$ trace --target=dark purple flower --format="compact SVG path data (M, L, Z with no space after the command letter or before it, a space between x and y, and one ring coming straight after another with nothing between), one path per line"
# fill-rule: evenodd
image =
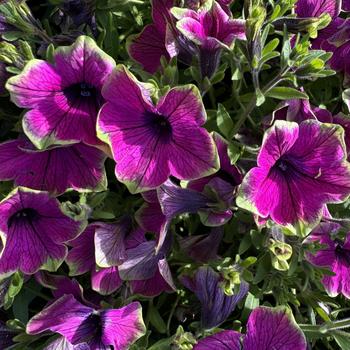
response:
M347 234L344 240L339 240L334 237L340 228L340 225L333 223L321 223L312 231L312 235L307 239L312 242L317 242L325 246L316 252L315 256L311 253L307 255L308 260L314 265L329 268L335 275L327 275L323 277L322 282L328 294L333 297L341 294L350 300L350 278L349 274L350 264L350 233Z
M343 140L343 129L338 125L323 123L313 120L306 120L299 124L291 122L277 120L271 128L266 131L261 149L258 155L257 162L258 166L250 170L244 179L236 202L241 207L254 212L263 218L270 218L281 225L294 224L298 222L316 224L321 218L324 205L328 203L338 203L344 201L350 193L350 167L346 159L346 152Z
M51 332L58 333L65 337L71 344L76 345L82 343L86 343L90 346L90 350L103 350L110 346L122 350L127 350L131 344L144 335L146 330L143 322L141 306L137 301L118 309L110 309L96 310L80 303L71 295L64 295L32 318L27 325L27 334L38 334L50 330Z
M75 25L79 26L83 24L87 24L91 25L93 18L95 7L95 0L64 0L61 6L62 10L67 16L71 17Z
M231 13L226 13L219 4L214 0L209 8L203 7L196 11L188 9L176 8L172 8L172 13L177 19L176 27L184 37L191 41L199 47L199 63L202 77L212 77L216 70L220 62L221 52L223 48L229 49L232 45L235 39L245 39L245 20L232 19Z
M253 310L248 319L246 335L230 330L225 330L200 340L194 347L194 350L285 350L306 350L307 346L305 336L296 323L290 309L283 307L277 307L273 308L261 306Z
M34 146L25 138L18 139L5 142L0 145L0 162L2 166L0 170L0 180L13 180L15 185L20 186L25 186L34 189L48 191L54 194L60 194L70 189L74 189L78 191L93 191L105 190L107 185L107 181L105 173L104 164L106 157L104 153L96 148L81 143L60 147L55 146L44 150L36 150Z
M32 60L27 64L22 73L9 79L6 87L10 92L12 101L20 107L30 109L25 115L23 121L23 129L32 142L41 150L53 144L72 143L82 141L93 146L102 143L97 139L95 129L97 114L103 102L101 90L105 80L115 66L114 60L102 51L91 38L82 35L71 47L60 47L55 51L53 64L40 60Z
M201 303L201 324L203 328L208 329L214 328L224 322L234 310L238 302L244 298L248 292L249 284L243 281L241 282L239 292L235 295L229 296L224 293L224 289L222 285L223 280L220 275L207 265L203 267L200 267L192 278L188 276L182 276L180 279L183 284L194 293Z
M98 120L98 134L100 138L110 144L116 164L115 172L118 180L124 183L132 193L140 192L158 187L172 175L180 179L185 179L189 180L209 175L217 170L217 151L210 134L202 127L206 120L206 115L199 91L195 86L189 85L173 88L154 105L145 94L145 89L124 66L119 65L114 71L103 88L103 95L107 102L101 109Z
M84 226L84 222L74 220L64 214L61 209L58 200L49 196L47 192L39 192L20 187L11 192L0 204L0 229L3 246L4 246L0 260L0 275L8 275L18 270L26 274L33 274L40 269L51 271L55 271L60 266L67 254L67 248L64 243L74 238L80 233Z

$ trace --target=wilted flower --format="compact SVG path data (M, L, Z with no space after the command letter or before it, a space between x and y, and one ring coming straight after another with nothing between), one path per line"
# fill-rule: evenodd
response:
M61 211L58 200L49 196L47 192L39 192L20 187L11 192L4 200L0 202L0 233L3 245L3 250L0 259L0 275L8 275L18 270L26 274L33 274L40 269L55 271L63 261L67 253L67 247L63 244L72 239L80 233L85 222L76 221L67 216Z
M341 240L334 237L340 228L340 225L333 223L320 223L312 232L311 236L308 239L309 242L315 242L324 246L314 254L309 253L307 256L308 260L314 265L329 268L335 275L327 275L323 277L322 282L328 294L333 297L341 294L350 300L350 278L349 274L350 264L350 233L347 234L344 240Z
M343 141L343 130L339 125L320 123L314 120L306 120L299 124L292 122L281 121L277 120L271 128L266 131L261 149L258 155L257 162L258 166L250 170L243 181L237 201L237 205L252 211L264 218L269 217L277 223L282 225L293 224L299 222L315 224L319 221L325 204L343 202L350 193L350 169L349 164L346 160L346 150Z
M27 334L38 334L50 330L51 332L58 333L65 337L71 344L76 345L83 343L87 343L90 350L102 350L109 346L115 347L116 349L125 350L133 343L145 333L145 326L143 322L141 306L137 301L118 309L109 309L97 310L79 303L73 296L68 294L62 297L47 307L29 321L27 325Z
M32 142L41 149L53 144L66 143L72 143L82 141L88 144L96 145L100 143L96 136L95 128L97 113L103 102L101 94L102 85L115 66L114 60L102 51L90 37L82 36L77 39L76 43L69 47L61 47L56 50L54 56L54 64L39 60L33 60L28 63L22 73L9 79L6 87L10 92L12 101L20 107L31 109L25 115L23 121L23 129Z
M156 106L150 100L146 95L146 90L124 66L119 65L108 80L103 89L103 97L108 101L101 109L98 120L98 134L100 138L110 144L116 164L115 172L118 180L126 184L130 191L134 193L156 188L166 181L170 175L187 180L203 177L216 171L218 166L216 147L209 133L202 127L206 120L206 113L198 90L195 86L189 85L173 88L167 92L165 96L161 97Z
M249 285L245 281L241 281L238 293L231 296L225 294L222 283L223 281L219 273L215 272L210 266L204 266L197 270L192 278L188 276L184 275L180 278L181 282L197 296L201 304L201 324L203 328L208 329L214 328L224 322L233 311L238 303L243 299L248 292Z
M306 350L307 346L305 337L295 321L290 309L283 307L277 307L273 308L261 306L253 310L249 317L247 325L247 330L245 335L235 331L229 330L222 331L200 340L194 347L194 350L224 350L228 349L235 350L270 350L274 349L285 350Z
M34 189L47 191L56 194L60 194L71 188L80 191L97 191L105 189L107 185L107 181L105 173L104 164L106 157L104 153L96 148L81 143L60 147L56 145L45 150L37 150L28 139L22 137L16 140L11 140L0 144L0 162L2 165L0 169L0 180L13 180L16 186L25 186Z

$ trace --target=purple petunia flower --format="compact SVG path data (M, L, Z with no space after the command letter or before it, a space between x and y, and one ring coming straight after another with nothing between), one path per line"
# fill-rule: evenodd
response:
M245 297L248 292L249 285L245 281L241 281L239 292L235 295L229 296L224 293L223 285L222 287L222 277L209 266L205 266L198 269L193 277L185 276L180 277L181 282L197 296L201 304L201 324L203 328L208 329L214 328L224 322L233 311L238 303Z
M296 13L298 17L318 17L325 13L331 16L331 21L327 27L319 31L316 39L312 40L312 47L315 49L320 49L334 53L329 61L329 63L331 68L339 71L345 71L347 81L349 79L350 71L347 59L350 51L350 26L348 21L340 17L338 17L341 9L341 4L343 5L343 9L350 9L349 2L348 0L342 3L341 1L333 0L322 1L304 0L298 0L296 4Z
M121 350L125 350L138 339L145 334L146 329L142 317L142 311L141 306L137 301L118 309L110 309L96 310L80 303L71 295L64 295L32 318L27 325L27 334L38 334L48 330L63 335L72 345L77 345L81 343L87 343L90 350L103 350L112 345L116 349Z
M244 179L236 203L241 207L247 209L264 218L270 218L280 225L294 224L298 222L315 224L320 220L325 203L338 203L344 201L350 193L350 167L346 159L346 151L343 139L343 130L339 125L320 123L314 120L306 120L299 124L292 122L281 121L277 120L271 128L266 131L261 149L258 155L257 162L258 166L250 170Z
M195 86L189 85L173 88L167 92L165 96L161 97L156 106L152 104L146 93L144 88L124 66L119 65L107 81L103 89L103 95L107 102L101 109L98 119L98 137L110 144L116 164L115 172L118 180L126 184L131 193L135 193L158 187L167 180L170 175L183 179L190 180L208 175L216 171L218 167L217 151L214 143L209 133L202 127L206 120L206 113L199 92Z
M168 60L170 57L165 45L166 39L167 23L171 21L171 17L170 10L173 6L175 0L152 0L152 13L153 23L145 26L142 32L135 36L129 38L127 47L129 55L136 61L141 64L146 71L152 74L155 73L160 66L160 60L163 55Z
M80 233L85 223L73 220L62 212L58 200L49 196L47 192L39 192L20 187L11 192L5 199L0 202L0 233L3 245L3 250L0 259L0 275L8 275L18 270L26 274L33 274L40 269L51 271L55 271L63 261L67 253L67 247L63 244L72 239Z
M0 145L0 162L2 166L0 170L0 180L13 180L16 186L23 186L56 194L60 194L70 189L74 189L78 191L101 191L106 189L107 185L107 181L104 166L104 162L106 158L105 154L96 148L81 143L60 147L54 146L44 150L38 150L25 138L18 139L5 142Z
M333 297L341 294L350 300L350 278L349 274L350 268L350 233L347 234L344 240L340 240L333 237L340 229L340 225L333 223L320 223L312 232L311 236L308 239L308 241L317 242L325 246L316 252L315 256L311 253L307 255L308 260L314 265L329 268L335 275L328 275L323 277L322 282L328 294Z
M305 336L296 323L290 309L283 307L279 307L273 308L261 306L254 309L249 317L247 325L247 331L245 335L235 331L227 330L219 332L200 340L194 347L194 350L285 350L306 350L307 346Z
M245 39L245 21L231 18L231 14L227 14L217 2L213 1L210 7L204 6L200 8L196 11L188 9L176 8L172 8L172 13L177 19L176 27L184 36L195 44L199 46L199 61L202 77L212 77L216 70L220 60L222 48L230 49L235 39Z
M53 144L72 143L83 141L88 144L95 145L102 143L96 138L95 126L98 111L103 102L101 91L104 82L115 66L114 60L102 51L91 38L82 35L72 46L59 48L55 51L53 64L40 60L33 60L28 63L22 73L8 80L6 87L10 92L12 101L20 107L29 109L23 119L23 129L32 142L41 150Z

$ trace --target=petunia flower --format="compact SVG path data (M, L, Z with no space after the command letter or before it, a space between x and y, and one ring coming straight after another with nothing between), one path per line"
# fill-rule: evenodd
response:
M133 36L128 39L127 49L130 56L136 61L141 64L146 71L152 74L155 73L160 66L160 60L162 56L169 60L170 57L165 45L166 41L167 24L171 19L170 9L174 6L174 0L151 0L152 8L152 15L153 23L146 25L140 34Z
M51 271L55 271L61 265L67 254L67 248L64 243L76 237L81 231L85 223L80 221L76 221L65 215L60 208L60 204L57 199L50 197L47 192L39 192L20 187L10 193L5 199L0 202L0 233L3 245L3 250L0 259L0 275L8 275L16 271L20 271L26 274L33 274L40 269Z
M0 145L0 162L2 165L0 169L0 180L13 180L16 186L23 186L38 190L47 191L56 195L63 193L69 189L73 189L79 191L98 191L105 190L107 186L107 181L104 166L104 162L106 158L105 154L96 148L81 143L60 147L56 145L45 150L37 150L28 139L24 138L18 138L20 139L7 141Z
M217 1L213 1L211 7L205 6L201 7L196 11L188 9L176 8L172 8L172 13L177 19L176 27L183 35L194 43L199 46L199 64L202 77L212 77L216 70L220 62L221 52L223 48L228 49L232 46L233 42L237 39L245 40L245 21L238 19L232 19L231 14L227 14Z
M65 295L47 307L29 321L26 330L28 334L39 334L48 330L55 333L58 333L65 337L71 344L76 345L82 343L86 343L90 346L90 350L103 350L112 345L116 349L121 350L125 350L138 339L145 334L146 329L142 317L142 311L141 306L138 302L134 302L118 309L106 309L96 310L80 303L71 295Z
M340 225L333 223L320 223L312 232L312 233L308 239L309 242L316 242L324 246L314 254L306 254L308 259L313 265L329 268L335 275L327 275L323 277L322 282L328 294L333 297L341 294L350 300L350 278L349 274L350 268L350 233L347 234L344 240L342 240L335 238L336 233L339 231Z
M196 271L193 277L191 277L184 275L180 277L181 282L196 295L201 304L201 326L206 329L210 329L219 325L225 321L233 311L238 303L245 297L248 292L249 285L244 281L241 282L239 292L235 295L229 296L225 294L222 284L223 278L209 266L203 266Z
M9 79L5 87L10 91L12 101L18 106L29 109L23 119L23 129L32 142L41 150L53 144L58 144L82 142L93 145L97 145L101 142L97 139L95 129L97 114L104 101L101 95L101 89L107 77L115 66L114 60L102 51L91 38L81 35L71 47L60 47L54 52L53 64L40 60L31 60L25 67L22 73Z
M307 345L305 337L295 321L290 309L283 307L276 307L274 308L261 306L254 309L250 315L248 321L246 334L244 335L238 332L230 330L225 330L202 339L194 346L193 350L273 350L307 350Z
M339 16L342 4L344 9L349 9L348 1L341 2L336 0L318 1L316 3L312 0L298 0L295 5L295 11L298 17L319 17L323 14L327 14L331 17L331 21L327 27L319 31L316 39L312 39L312 47L315 49L320 49L334 53L328 63L332 69L345 72L346 76L345 77L348 81L350 74L350 70L347 61L348 53L350 49L350 40L349 22Z
M342 10L348 12L350 11L350 1L348 0L343 0L342 3Z
M115 172L118 180L126 184L131 193L135 193L155 188L159 186L167 180L170 175L183 179L189 180L209 175L217 170L218 163L216 147L209 133L202 127L206 120L206 113L199 92L196 87L189 85L172 88L154 105L146 95L144 87L136 79L123 65L119 65L114 71L104 86L102 93L107 102L101 109L98 119L98 135L100 139L110 144L116 164Z
M76 345L72 345L67 339L62 336L57 338L56 338L42 349L45 350L59 350L57 349L64 350L90 350L90 346L86 343L81 343Z
M339 125L320 123L314 120L306 120L299 124L291 122L277 120L271 128L266 131L257 160L257 166L250 170L243 180L237 200L237 205L253 212L263 218L270 218L278 224L284 225L300 223L316 225L321 218L324 205L328 203L338 203L344 201L350 193L350 167L346 159L346 151L343 139L343 130Z

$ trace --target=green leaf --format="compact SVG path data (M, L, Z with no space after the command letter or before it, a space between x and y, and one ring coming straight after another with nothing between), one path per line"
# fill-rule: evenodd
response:
M151 346L148 350L168 350L170 349L174 339L174 337L170 337L170 338L163 339L157 342Z
M295 99L308 99L308 95L294 88L288 87L274 87L266 93L266 96L282 100Z
M254 310L257 307L259 306L259 299L249 292L246 298L244 306L244 309L242 313L241 320L247 320L249 315L253 309Z
M165 334L167 330L166 323L165 323L156 307L155 308L153 304L150 304L148 311L148 317L151 324L157 331L157 332L161 334Z
M224 106L221 104L218 105L217 118L217 125L221 133L224 135L226 139L230 140L232 137L233 122L229 114L226 110Z
M342 350L346 350L350 349L350 334L342 331L337 331L332 334L336 342L340 347Z

